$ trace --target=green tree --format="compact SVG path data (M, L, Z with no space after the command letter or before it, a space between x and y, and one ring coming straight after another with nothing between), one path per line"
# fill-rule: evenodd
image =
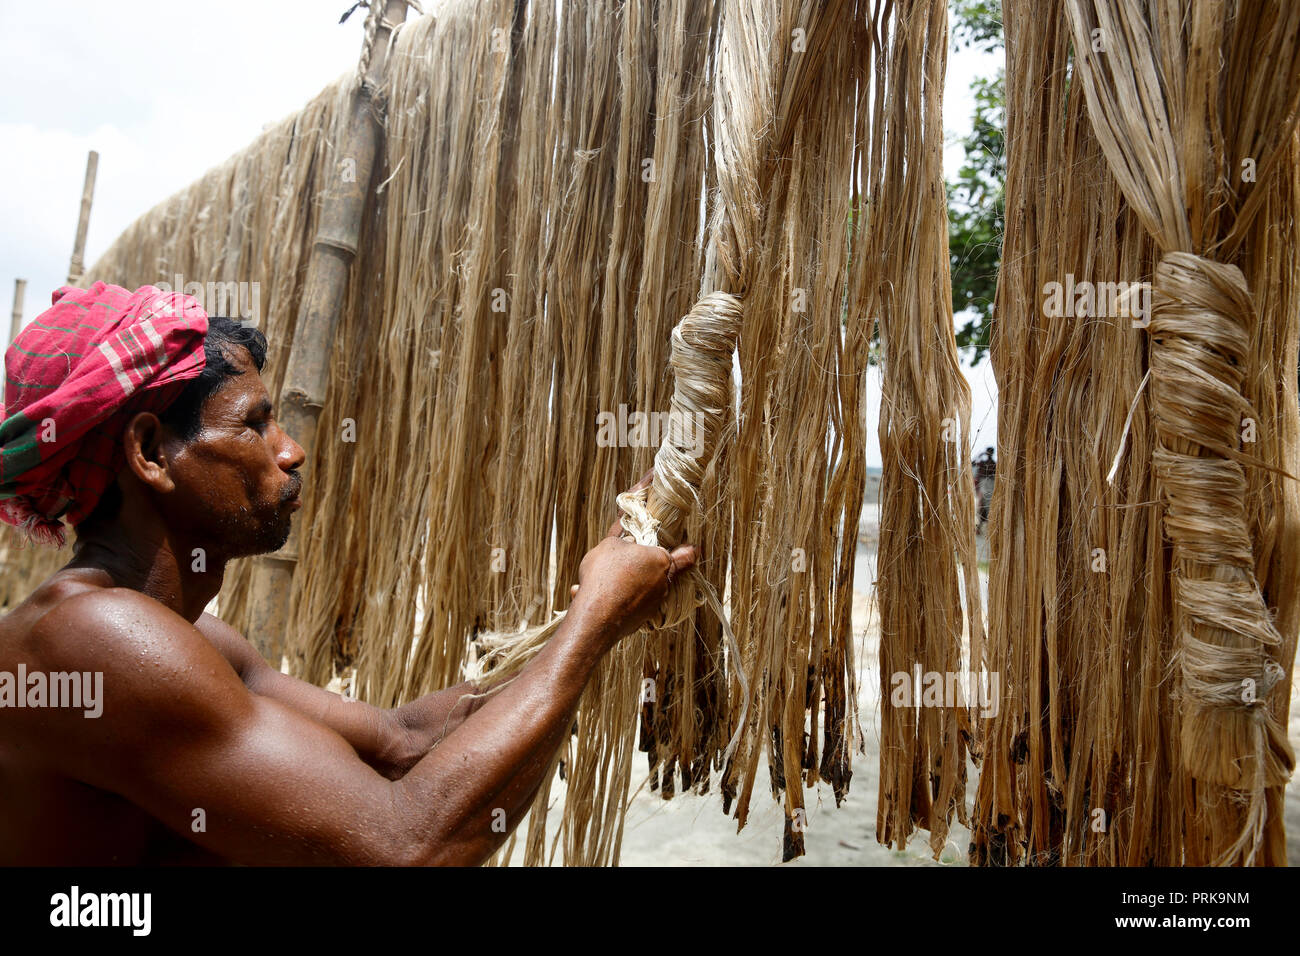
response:
M978 79L971 85L976 99L971 132L962 142L965 159L955 178L947 184L949 223L949 248L954 312L972 314L955 332L958 346L970 350L972 364L978 364L988 349L1005 218L1004 207L1005 158L1004 153L1005 95L1004 72L1000 69L994 77ZM950 8L954 43L960 48L971 47L994 53L1003 47L1000 0L953 0Z

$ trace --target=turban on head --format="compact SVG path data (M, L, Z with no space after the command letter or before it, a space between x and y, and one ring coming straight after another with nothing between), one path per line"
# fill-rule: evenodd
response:
M24 529L31 539L62 546L65 520L74 527L89 515L126 462L120 439L129 417L145 410L160 414L204 368L208 316L194 297L145 285L133 292L98 281L87 290L66 286L53 293L53 306L28 324L5 353L5 405L0 427L0 520Z

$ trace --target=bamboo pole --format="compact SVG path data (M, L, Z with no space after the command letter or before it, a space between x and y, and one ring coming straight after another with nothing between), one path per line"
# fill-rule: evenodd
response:
M325 399L331 352L352 263L355 258L374 162L382 143L383 131L376 119L372 103L383 79L387 46L393 27L404 21L407 7L405 0L388 0L372 41L364 46L365 80L354 93L347 125L337 155L355 161L354 175L338 178L323 196L318 232L311 253L303 297L280 397L279 417L284 428L303 447L308 468L314 459L317 424ZM294 570L298 559L298 525L280 551L255 559L250 586L248 639L278 669L283 654Z
M91 208L93 200L99 154L92 149L88 155L78 225L66 284L75 286L79 284L84 274L84 254Z
M9 343L13 342L21 330L24 304L26 280L21 278L15 278L15 284Z

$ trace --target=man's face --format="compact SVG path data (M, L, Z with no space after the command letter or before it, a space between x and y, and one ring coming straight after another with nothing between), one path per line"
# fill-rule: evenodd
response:
M213 552L227 558L277 551L287 541L302 482L297 470L305 460L303 450L276 422L268 393L246 349L230 348L225 358L244 374L227 377L203 405L199 433L190 443L171 438L167 445L177 492L168 496L168 520L188 529Z

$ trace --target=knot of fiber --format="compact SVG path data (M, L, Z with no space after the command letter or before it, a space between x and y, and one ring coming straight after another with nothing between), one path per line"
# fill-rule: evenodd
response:
M696 610L709 599L706 589L710 587L696 567L692 567L687 574L676 576L660 610L646 625L657 630L670 627L690 619ZM620 522L628 537L639 544L655 547L664 547L659 538L660 521L650 514L647 505L648 487L621 493L616 500L621 511Z
M1152 316L1149 331L1151 340L1150 363L1155 429L1166 442L1183 444L1185 454L1213 453L1230 459L1238 448L1242 420L1253 413L1241 390L1252 331L1257 327L1252 299L1240 269L1187 253L1174 252L1164 255L1154 272Z
M1251 570L1230 570L1236 580L1220 580L1176 574L1173 581L1173 597L1187 619L1180 650L1184 679L1182 696L1191 703L1225 709L1258 709L1283 677L1282 669L1268 654L1268 649L1282 643Z
M740 686L741 711L734 732L723 754L722 762L725 766L735 751L745 729L749 708L749 684L741 664L741 654L724 607L717 591L695 565L686 574L674 578L669 592L659 612L646 623L651 629L664 629L690 620L698 607L707 603L720 625L724 642L731 657L731 669ZM629 538L637 543L650 546L663 547L660 542L661 522L651 514L648 504L649 489L644 488L621 493L616 500L621 510L620 523Z
M1158 443L1151 458L1163 505L1163 531L1172 546L1172 583L1182 680L1182 752L1192 778L1250 791L1254 801L1264 783L1283 778L1288 747L1265 702L1280 680L1280 669L1269 652L1282 644L1255 575L1253 544L1245 508L1248 488L1244 466L1258 461L1241 450L1242 422L1256 415L1242 391L1256 318L1249 290L1240 269L1184 252L1169 252L1160 260L1154 275L1150 332L1151 417Z

